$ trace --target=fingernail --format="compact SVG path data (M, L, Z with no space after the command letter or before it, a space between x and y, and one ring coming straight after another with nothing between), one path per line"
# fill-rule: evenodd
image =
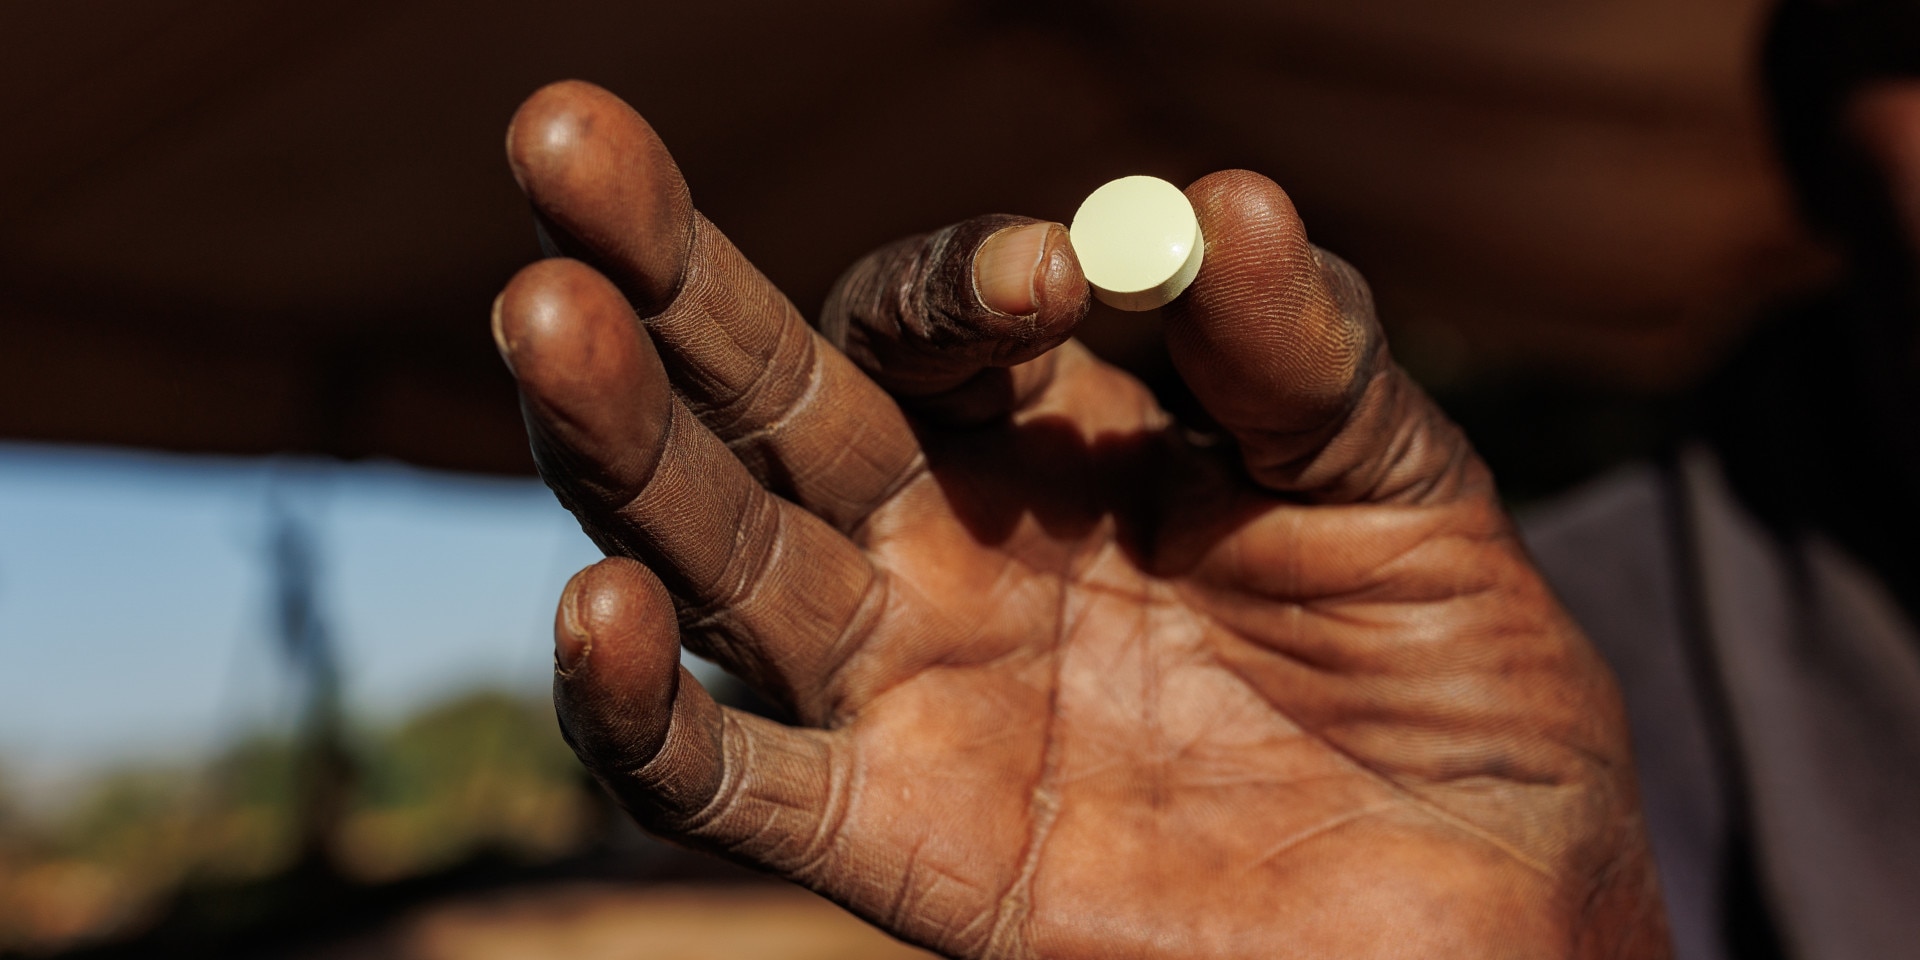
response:
M511 352L503 330L502 321L502 310L505 293L501 292L492 303L490 319L490 325L492 336L499 354L512 373L513 368Z
M975 288L981 303L996 312L1013 316L1023 316L1036 311L1036 275L1043 264L1049 233L1059 225L1043 221L1004 229L990 236L977 251L974 263Z
M555 659L560 672L564 674L573 672L591 650L591 638L584 624L587 618L582 607L587 601L588 591L583 588L581 581L587 578L583 575L576 575L565 588L559 607L560 616L555 631Z

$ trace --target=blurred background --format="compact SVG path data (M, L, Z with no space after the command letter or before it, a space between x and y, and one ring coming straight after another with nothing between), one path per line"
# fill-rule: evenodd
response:
M1264 171L1291 191L1314 237L1371 278L1398 355L1470 430L1516 504L1545 497L1668 439L1675 405L1758 315L1826 279L1833 262L1798 223L1768 137L1756 73L1764 0L1505 0L1308 2L1031 0L602 2L144 0L0 5L0 652L0 954L42 955L887 957L917 955L808 896L645 840L602 801L559 739L546 698L552 605L565 579L597 553L532 475L513 390L485 332L489 301L538 246L501 154L506 123L518 102L546 81L588 78L631 101L673 148L702 210L810 314L844 265L883 241L991 210L1065 220L1092 186L1131 172L1184 181L1226 166ZM1098 313L1084 339L1152 382L1167 376L1150 318Z

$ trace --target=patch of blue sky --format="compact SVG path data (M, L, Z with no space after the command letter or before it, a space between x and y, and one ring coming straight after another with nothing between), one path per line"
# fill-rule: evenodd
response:
M271 627L270 504L275 496L309 525L319 558L319 599L339 648L347 703L362 718L389 719L463 689L486 685L537 692L549 683L552 607L566 578L599 554L538 481L454 476L390 464L180 456L0 443L0 761L17 774L59 776L107 761L203 753L241 730L288 720L295 692L275 646Z

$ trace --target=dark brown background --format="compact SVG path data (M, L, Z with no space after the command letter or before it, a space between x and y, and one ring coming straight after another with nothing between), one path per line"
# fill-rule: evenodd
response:
M541 3L176 0L0 5L0 437L246 453L300 451L506 473L530 469L509 384L485 335L490 297L536 251L529 220L500 155L513 106L544 81L582 76L634 102L675 149L701 207L808 311L850 259L891 237L993 209L1064 219L1088 189L1115 175L1146 171L1180 181L1221 166L1249 166L1274 176L1295 195L1317 240L1354 260L1374 281L1402 357L1442 391L1524 370L1608 389L1657 393L1693 378L1759 305L1819 277L1823 261L1792 220L1761 123L1751 61L1765 7L1756 0L1460 0L910 3L892 0ZM1142 364L1140 329L1106 316L1087 337Z

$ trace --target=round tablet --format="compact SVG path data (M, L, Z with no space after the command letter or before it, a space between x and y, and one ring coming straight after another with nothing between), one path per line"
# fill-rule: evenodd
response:
M1071 242L1085 276L1099 300L1125 311L1151 310L1172 301L1189 285L1200 267L1205 245L1196 216L1184 194L1169 182L1150 176L1129 176L1101 185L1081 203L1070 227Z

